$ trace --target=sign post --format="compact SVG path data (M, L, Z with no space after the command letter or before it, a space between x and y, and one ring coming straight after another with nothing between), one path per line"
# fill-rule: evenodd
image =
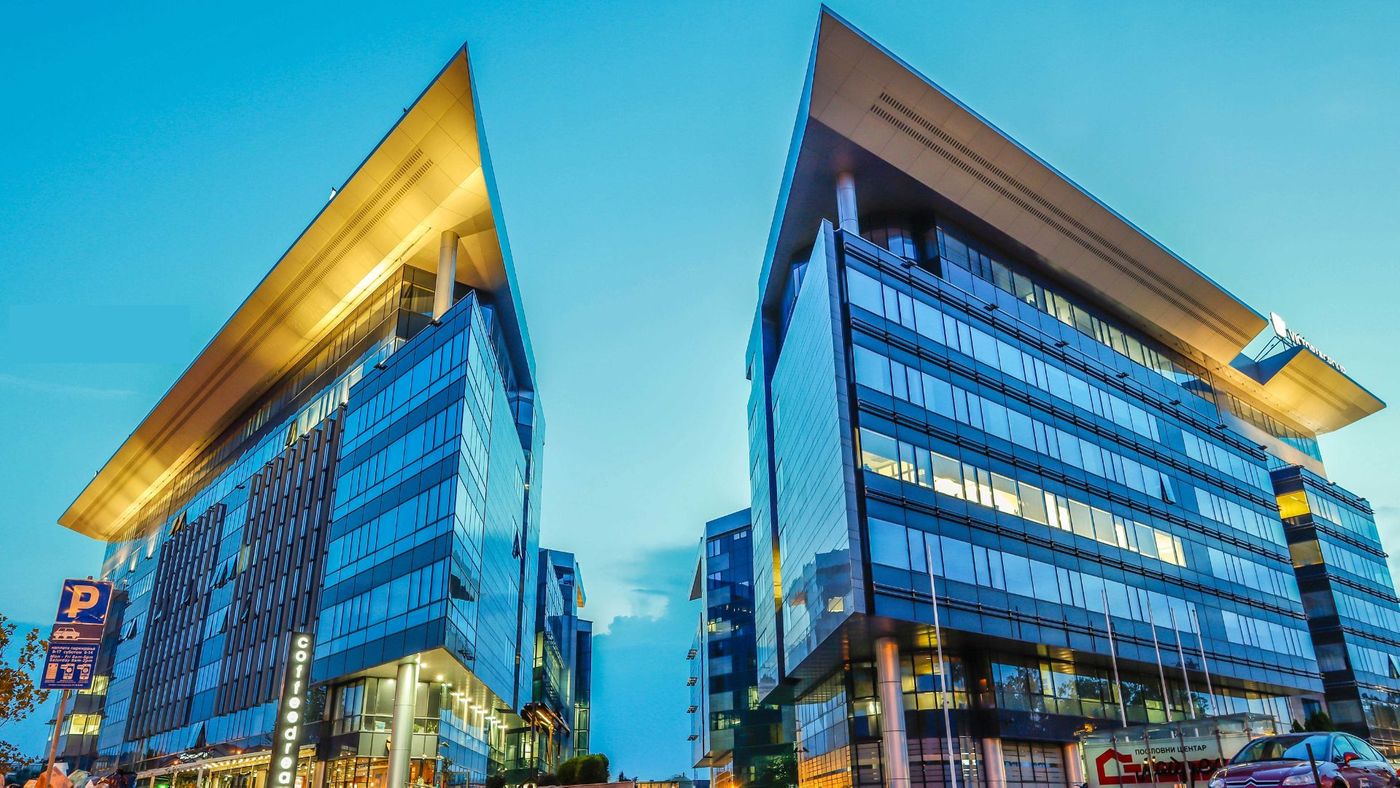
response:
M45 771L39 780L42 786L49 785L57 754L58 743L71 690L90 689L96 671L98 651L110 607L113 586L110 582L88 579L65 579L62 588L59 605L48 643L45 664L40 682L41 689L62 689L56 714Z
M282 692L277 712L268 782L269 788L291 788L295 783L305 709L306 695L314 646L314 637L311 633L293 632L289 637Z

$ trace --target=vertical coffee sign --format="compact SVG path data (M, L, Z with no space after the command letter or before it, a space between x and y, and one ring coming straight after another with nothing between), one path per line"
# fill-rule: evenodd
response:
M314 642L314 636L309 633L293 632L289 637L282 692L279 704L268 784L271 788L289 788L295 784L306 702Z
M46 661L40 684L42 689L83 690L91 687L96 667L98 651L111 602L112 583L86 579L69 579L64 581L58 610L50 635Z

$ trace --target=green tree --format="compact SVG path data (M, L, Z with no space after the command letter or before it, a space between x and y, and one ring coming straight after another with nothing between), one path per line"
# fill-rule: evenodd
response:
M574 785L578 784L578 777L579 769L582 760L582 756L574 756L563 761L557 769L557 776L561 785Z
M6 656L11 649L18 628L0 613L0 730L8 723L22 720L48 699L49 692L39 689L33 677L41 668L47 645L36 628L26 632L12 664ZM30 759L11 743L0 738L0 774L11 771Z
M758 770L750 788L790 788L797 785L797 766L795 754L791 753L767 757Z
M1317 711L1307 717L1303 724L1303 730L1307 732L1323 732L1336 730L1336 727L1328 714L1323 711Z
M610 768L607 756L597 753L582 756L577 776L578 784L590 784L605 783L609 781Z

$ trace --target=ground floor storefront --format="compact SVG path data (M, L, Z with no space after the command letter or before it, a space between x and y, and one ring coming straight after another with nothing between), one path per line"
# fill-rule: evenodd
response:
M270 760L268 752L261 752L210 758L187 754L178 758L172 765L137 773L136 788L278 788L268 784ZM387 788L388 758L347 756L325 761L316 761L314 748L303 748L293 788ZM410 786L443 786L448 771L443 768L441 759L414 758L410 762L408 782Z
M1172 680L1164 671L1143 672L1076 661L1072 653L1061 656L1013 655L964 648L940 655L936 648L899 645L876 640L873 659L848 661L795 697L798 778L803 788L882 788L887 785L1013 788L1146 784L1174 774L1170 762L1181 767L1170 784L1188 784L1187 771L1202 785L1214 768L1202 764L1211 758L1196 757L1196 739L1212 739L1217 735L1185 728L1247 718L1255 736L1283 729L1304 715L1306 698L1224 686L1217 680L1207 687ZM1104 780L1095 780L1097 759L1108 758ZM896 717L882 713L891 707L902 710Z
M267 783L271 760L269 751L212 756L199 752L183 753L173 758L171 764L137 773L136 783L138 788L269 788ZM317 764L314 757L314 748L303 747L299 760L294 788L317 788Z
M313 788L387 788L388 758L343 757L327 762L325 769L325 784ZM445 775L436 761L424 759L411 759L407 784L411 786L438 786Z

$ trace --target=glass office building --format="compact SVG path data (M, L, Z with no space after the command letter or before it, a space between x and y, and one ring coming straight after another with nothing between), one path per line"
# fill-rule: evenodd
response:
M754 625L754 588L751 511L744 509L706 523L690 599L702 604L695 642L688 655L689 667L692 761L694 768L707 770L708 783L716 788L778 788L789 784L793 771L793 707L761 702L757 682L757 648Z
M591 684L591 623L579 617L587 601L581 573L574 554L555 550L540 550L536 607L533 620L534 658L530 701L522 711L521 725L507 731L506 779L513 784L534 783L542 775L555 774L563 761L576 755L587 754L588 701Z
M1329 716L1337 727L1367 739L1393 759L1400 759L1400 608L1396 604L1395 587L1369 503L1304 467L1292 466L1275 470L1273 476L1280 510L1325 689Z
M313 688L297 779L299 786L401 786L409 782L473 785L504 768L506 731L519 726L532 693L539 556L540 457L544 435L531 352L465 49L459 51L327 204L66 512L60 524L109 543L101 575L117 584L120 613L104 655L107 665L64 754L135 772L148 784L261 788L265 780L290 634L314 634Z
M833 14L823 10L760 280L759 302L747 356L758 682L762 701L795 704L798 768L803 786L940 785L951 781L1063 785L1084 779L1075 737L1083 730L1247 712L1300 721L1346 693L1355 705L1343 718L1391 725L1381 660L1339 683L1294 576L1300 548L1279 513L1278 486L1302 473L1360 521L1368 517L1364 503L1327 485L1316 435L1346 426L1385 406L1310 344L1252 309ZM1321 549L1332 591L1380 608L1340 624L1349 666L1388 643L1376 616L1397 606L1378 574L1379 542L1344 538L1340 526L1324 528L1337 542ZM1345 553L1370 573L1349 576L1329 569Z

